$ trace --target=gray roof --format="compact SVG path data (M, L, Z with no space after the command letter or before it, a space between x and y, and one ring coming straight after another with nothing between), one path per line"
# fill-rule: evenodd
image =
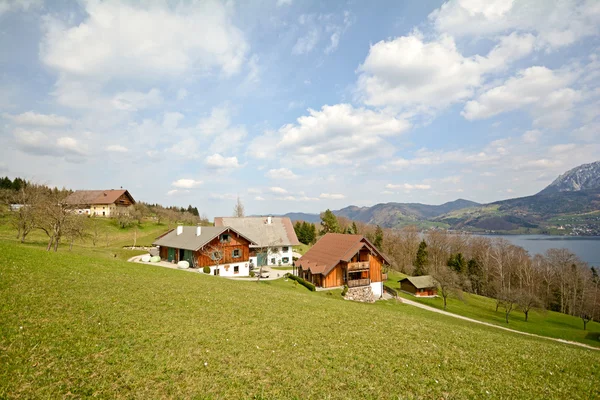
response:
M408 277L404 278L398 281L399 282L403 282L401 281L407 280L413 284L417 289L429 288L433 287L437 287L437 285L434 280L432 276L428 275L424 275L426 276Z
M196 251L198 250L214 239L214 238L227 231L232 231L245 238L253 244L255 244L252 239L230 227L224 227L202 226L200 236L196 236L196 226L182 226L183 230L181 234L177 236L177 229L174 229L168 232L154 241L153 245Z
M246 235L256 242L258 247L287 246L293 246L301 244L298 240L291 221L288 217L271 217L271 224L268 224L268 217L214 217L215 226L229 226Z

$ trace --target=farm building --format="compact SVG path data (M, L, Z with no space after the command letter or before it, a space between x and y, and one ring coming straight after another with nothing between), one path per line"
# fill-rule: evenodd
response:
M324 236L303 256L295 263L298 268L298 276L312 283L317 287L328 288L340 287L346 284L349 288L364 287L370 287L374 296L379 299L383 293L383 266L390 264L386 257L362 235L354 235L329 233Z
M437 295L437 286L432 276L426 275L427 276L407 277L399 280L401 290L419 297L432 297Z
M72 193L65 199L65 203L71 207L76 213L81 214L101 216L108 217L118 215L119 213L128 211L130 207L134 205L135 201L131 195L127 190L122 189L118 190L79 190Z
M153 245L159 246L159 254L162 260L176 263L184 260L189 262L191 267L196 268L210 267L210 273L214 275L231 276L249 276L250 270L250 245L256 245L253 241L230 227L194 226L179 226L171 230L154 241Z
M292 256L293 246L300 245L291 221L288 217L272 217L215 217L214 224L218 227L229 226L246 236L252 239L257 245L250 245L250 258L253 265L262 266L292 265L293 260Z

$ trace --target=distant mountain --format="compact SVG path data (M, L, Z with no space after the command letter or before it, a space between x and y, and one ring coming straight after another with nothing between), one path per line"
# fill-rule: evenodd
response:
M352 220L372 224L377 224L383 227L396 227L400 225L412 224L419 221L423 221L463 208L480 206L480 204L468 200L460 199L455 201L446 203L441 205L429 205L417 203L383 203L368 207L349 206L339 210L333 210L334 215L345 217ZM301 220L314 223L320 221L320 214L294 213L288 213L283 216L289 217L293 221Z
M572 169L560 176L552 183L538 194L545 194L563 192L571 192L594 189L600 189L600 161L582 165Z

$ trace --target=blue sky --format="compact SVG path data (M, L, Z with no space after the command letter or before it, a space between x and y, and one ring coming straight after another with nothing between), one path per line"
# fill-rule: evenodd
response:
M600 1L490 0L335 2L288 0L163 2L0 0L0 175L19 176L47 184L76 189L128 188L136 199L166 205L195 205L208 216L229 215L238 195L251 215L294 211L317 212L353 204L360 206L392 201L437 204L461 198L484 202L536 193L569 168L600 159Z

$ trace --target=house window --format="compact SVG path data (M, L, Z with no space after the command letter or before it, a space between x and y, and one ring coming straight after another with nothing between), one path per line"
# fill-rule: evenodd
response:
M228 234L222 234L220 240L222 242L229 242L230 240L230 235Z
M104 217L106 215L105 211L103 211L102 214Z
M282 252L288 252L289 251L289 247L282 247Z
M219 251L215 251L211 253L211 258L213 261L217 261L221 260L222 256L221 252Z
M289 263L289 257L283 257L282 260L283 263L285 264Z
M275 258L271 258L271 264L274 264L272 265L276 264L276 259Z
M241 255L241 253L239 249L234 249L232 253L232 257L235 258L239 258Z
M239 266L234 266L234 274L239 274Z
M219 268L215 268L214 271L214 275L216 276L220 275L220 271Z

